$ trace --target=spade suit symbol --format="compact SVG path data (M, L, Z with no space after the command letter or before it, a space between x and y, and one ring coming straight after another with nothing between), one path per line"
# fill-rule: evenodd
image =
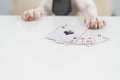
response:
M75 33L74 32L70 30L68 31L64 31L65 36L66 35L70 35Z

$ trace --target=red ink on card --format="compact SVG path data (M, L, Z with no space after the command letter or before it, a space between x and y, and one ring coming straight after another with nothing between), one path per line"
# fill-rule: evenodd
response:
M91 37L87 38L90 39L91 39Z
M87 43L92 43L92 38L90 36L87 40Z
M82 42L83 43L85 39L86 38L81 38Z

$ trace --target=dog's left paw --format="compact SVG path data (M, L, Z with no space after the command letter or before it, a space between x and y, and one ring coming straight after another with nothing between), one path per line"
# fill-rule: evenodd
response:
M104 27L106 24L106 22L102 19L98 17L93 17L85 19L85 23L89 29L98 29Z

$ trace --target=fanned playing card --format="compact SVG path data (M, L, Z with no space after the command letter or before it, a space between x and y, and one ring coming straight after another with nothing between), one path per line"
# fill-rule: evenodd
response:
M92 34L94 38L96 44L98 44L106 41L110 39L109 38L105 36L104 36L101 34Z
M86 45L89 47L92 46L105 42L109 40L111 38L101 35L103 34L92 34L93 38L94 38L95 44Z
M76 45L80 45L91 46L101 43L102 43L110 39L110 38L107 37L102 35L103 34L93 31L95 32L91 32L91 31L87 29L87 27L83 25L84 26L73 26L66 24L62 25L61 25L46 36L46 38L52 40L56 43L63 44L68 44L72 45L72 44Z
M62 25L60 26L56 29L50 33L48 34L46 38L59 42L71 43L75 43L80 37L87 29L85 26L81 27L76 27L65 24L66 25Z
M76 44L85 45L95 44L95 41L92 35L89 31L88 29L83 35L84 36L81 36L77 42L76 43Z

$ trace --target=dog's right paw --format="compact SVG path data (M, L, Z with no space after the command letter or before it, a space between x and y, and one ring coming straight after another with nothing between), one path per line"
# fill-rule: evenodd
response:
M98 29L104 27L106 24L106 22L102 19L99 17L92 17L85 19L85 23L89 29Z
M36 19L40 18L43 14L43 12L39 10L32 9L27 11L26 11L21 15L23 16L21 16L23 20L28 21L36 20Z

